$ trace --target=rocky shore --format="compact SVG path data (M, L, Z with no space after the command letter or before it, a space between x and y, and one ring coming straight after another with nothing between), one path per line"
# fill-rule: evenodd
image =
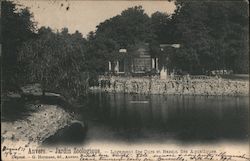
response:
M115 93L115 92L124 93L148 94L175 94L182 95L180 94L189 95L230 95L235 96L242 95L246 96L249 95L249 82L246 80L234 80L218 78L213 77L205 79L168 79L162 80L158 78L154 78L146 77L137 78L131 77L132 78L122 77L115 77L113 76L108 78L103 78L103 77L99 79L99 87L92 87L91 90L98 90Z
M13 147L21 143L24 146L37 146L41 144L44 140L50 136L55 134L58 130L63 128L71 123L74 119L70 114L58 106L54 105L37 104L35 105L31 105L35 110L35 112L30 113L29 116L24 119L20 120L17 120L13 122L1 122L1 142L2 146Z

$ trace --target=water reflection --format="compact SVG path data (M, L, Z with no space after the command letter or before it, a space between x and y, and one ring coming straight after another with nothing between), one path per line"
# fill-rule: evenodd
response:
M147 140L158 141L162 141L174 139L180 141L203 141L232 140L244 141L244 140L248 139L248 111L249 101L248 97L197 96L180 96L142 95L117 94L97 93L90 93L85 101L85 106L80 113L89 124L89 130L87 134L87 139L104 140L143 141Z

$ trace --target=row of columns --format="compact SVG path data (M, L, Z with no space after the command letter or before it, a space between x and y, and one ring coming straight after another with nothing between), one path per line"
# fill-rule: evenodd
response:
M159 59L157 58L152 58L151 61L152 65L151 63L152 67L152 69L156 69L157 72L159 69ZM114 70L115 72L119 72L119 61L116 61L115 64ZM108 63L108 70L111 71L112 71L112 64L110 60Z
M119 72L119 61L116 61L115 64L114 70L115 72ZM108 70L111 71L112 71L112 64L110 60L108 63Z
M152 58L151 61L152 59L152 69L156 69L158 71L159 70L158 65L159 64L158 61L160 59L156 58Z

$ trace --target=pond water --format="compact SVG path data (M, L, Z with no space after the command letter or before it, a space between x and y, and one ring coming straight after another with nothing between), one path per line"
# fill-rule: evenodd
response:
M46 143L56 144L60 139L60 144L65 142L72 144L78 143L89 144L93 142L101 142L134 144L139 143L154 143L177 142L184 144L197 143L205 143L229 141L244 143L249 139L249 97L219 96L196 96L158 95L119 94L103 93L104 92L97 93L89 93L82 101L81 105L76 112L80 119L86 125L83 130L77 125L68 129L59 131L58 134L46 140ZM3 114L2 121L11 121L25 118L33 110L24 105L25 101L13 101L5 102L2 110ZM16 110L17 104L19 108Z
M244 142L249 138L248 134L249 110L249 97L213 96L182 96L142 95L120 94L96 93L90 93L83 101L83 106L78 113L84 122L89 126L86 135L85 142L90 143L94 141L121 142L131 143L150 142L156 142L175 141L183 143L187 143L229 141Z

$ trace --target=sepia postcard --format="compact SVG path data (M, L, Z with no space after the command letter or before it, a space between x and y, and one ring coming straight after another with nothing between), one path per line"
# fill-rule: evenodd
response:
M69 161L229 161L250 161L249 134L249 1L243 0L129 0L1 0L0 52L1 64L1 161L42 161L46 160Z

